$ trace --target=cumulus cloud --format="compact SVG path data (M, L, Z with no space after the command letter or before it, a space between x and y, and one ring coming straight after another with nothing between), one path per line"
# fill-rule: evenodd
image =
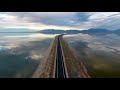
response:
M77 29L82 30L92 28L103 28L112 30L117 29L119 29L120 27L119 22L120 24L120 13L118 12L1 12L0 15L0 27L15 27L17 28L22 27L36 29L40 30L41 29L73 29Z

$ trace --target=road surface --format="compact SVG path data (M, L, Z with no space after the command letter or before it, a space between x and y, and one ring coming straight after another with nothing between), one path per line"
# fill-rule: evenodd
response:
M55 68L55 78L66 78L66 75L64 63L62 51L61 44L60 40L61 36L58 36L57 39L57 45L56 50L57 48L56 55L56 61L55 65L56 63Z
M90 78L89 74L87 73L87 69L86 69L81 61L76 58L73 52L70 48L66 41L62 39L63 34L61 35L56 36L52 44L51 45L50 51L47 57L45 58L47 59L45 63L42 68L43 69L39 69L42 67L38 67L38 68L34 74L33 73L33 78ZM42 64L38 65L41 66L41 65Z

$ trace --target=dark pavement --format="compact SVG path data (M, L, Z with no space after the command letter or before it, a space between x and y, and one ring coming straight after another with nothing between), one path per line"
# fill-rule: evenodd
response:
M55 74L55 78L66 78L65 68L64 63L62 52L62 50L60 40L60 38L62 37L58 36L57 48L56 59L56 63Z

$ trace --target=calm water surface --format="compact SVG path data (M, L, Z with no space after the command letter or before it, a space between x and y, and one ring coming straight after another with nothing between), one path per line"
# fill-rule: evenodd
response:
M43 58L47 51L55 35L50 35L30 33L0 33L0 78L22 78L20 77L24 78L31 77L36 68L37 68L38 64L42 62L43 61L42 57Z
M101 34L103 35L97 34L85 34L79 33L81 34L69 35L64 36L64 38L70 45L70 46L74 51L79 59L83 62L87 69L91 77L93 77L104 78L104 77L108 78L115 77L113 78L120 77L120 35L112 34Z

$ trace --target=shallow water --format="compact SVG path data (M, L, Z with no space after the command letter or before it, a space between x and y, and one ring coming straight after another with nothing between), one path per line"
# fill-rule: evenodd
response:
M36 33L0 33L0 78L27 78L31 77L38 65L39 64L42 62L43 58L49 47L51 43L54 38L55 35L48 35Z
M73 48L74 51L78 58L83 62L87 69L91 77L102 78L109 78L114 77L112 78L120 77L120 36L115 34L106 34L102 35L90 34L85 34L79 33L81 34L68 35L64 36L64 38L69 44L71 48Z

